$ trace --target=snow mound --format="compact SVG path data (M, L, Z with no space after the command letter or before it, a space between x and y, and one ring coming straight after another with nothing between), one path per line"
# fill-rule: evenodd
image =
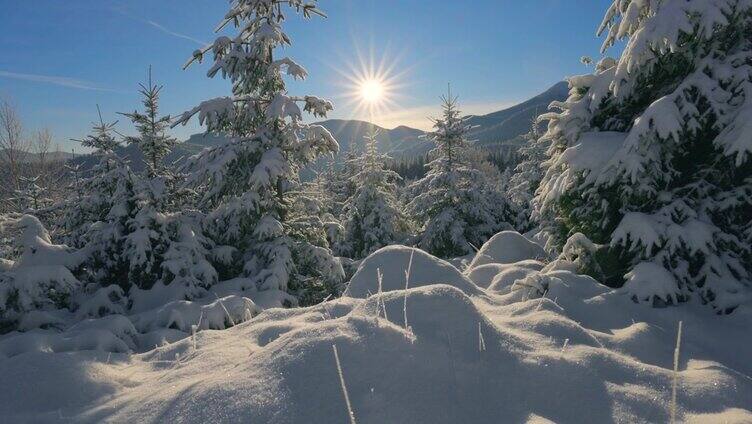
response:
M515 267L528 269L534 271L539 271L544 267L544 263L534 260L526 260L509 264L491 263L475 267L467 270L465 275L478 286L484 288L488 288L491 284L496 276L510 269Z
M38 330L22 333L15 332L4 336L0 341L0 356L11 357L19 355L37 352L53 353L59 352L95 351L118 352L123 353L133 351L136 346L135 338L136 330L127 318L113 314L105 319L89 320L84 320L62 333L52 330Z
M473 283L482 288L488 288L488 287L495 276L505 270L507 266L506 264L497 264L486 264L467 270L465 274Z
M522 235L514 231L504 231L495 235L484 244L473 259L468 268L469 270L487 264L495 263L504 264L513 263L529 259L538 260L545 259L547 255L543 248L537 244L529 240Z
M224 329L248 320L261 312L261 308L248 298L235 295L229 295L215 300L207 299L172 301L160 307L130 315L117 313L101 317L91 314L94 318L80 320L74 319L81 311L74 313L65 310L33 311L25 314L20 321L19 330L0 336L0 356L14 356L31 352L68 352L92 350L114 353L140 352L183 339L198 331L212 329Z
M539 271L524 266L512 265L506 267L502 272L494 276L488 288L488 291L501 294L508 293L515 282L537 273Z
M202 304L198 302L182 301L173 301L157 309L130 316L137 329L142 332L147 332L165 328L170 328L189 333L193 328L198 329L223 329L247 320L261 311L250 299L238 296L228 296L207 304Z
M406 284L406 277L405 272L410 268L408 287L417 287L435 284L447 284L455 287L469 295L479 295L483 292L476 286L456 268L449 263L433 256L420 249L396 245L381 248L363 260L350 282L345 295L356 298L365 298L379 292L378 274L382 275L382 292L405 289Z
M230 422L300 423L349 421L340 372L357 422L400 423L510 422L668 422L670 415L673 357L677 321L684 321L677 399L679 420L690 422L745 422L752 414L752 367L747 359L752 353L752 343L738 343L748 335L752 311L742 308L731 316L715 316L702 307L652 309L633 302L628 295L616 293L589 277L565 271L533 272L506 295L476 296L447 284L426 284L406 290L391 290L365 298L344 297L307 308L265 310L250 320L225 330L208 330L142 354L108 354L100 352L53 353L42 349L0 360L0 374L17 384L0 389L0 416L10 422L180 422L185 423ZM383 274L403 276L402 255ZM127 335L127 326L120 327L115 318L109 327Z

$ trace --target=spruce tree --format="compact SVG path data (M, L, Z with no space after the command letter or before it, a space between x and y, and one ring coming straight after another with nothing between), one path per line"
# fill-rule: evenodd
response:
M146 166L144 174L134 178L135 191L132 201L134 209L132 215L127 221L126 235L124 233L124 259L129 265L129 280L140 288L150 288L160 277L162 260L170 242L165 214L171 204L173 174L164 166L163 161L177 142L175 138L168 135L166 131L170 123L170 116L159 116L159 99L163 86L155 85L152 80L151 68L149 68L147 82L139 84L144 112L120 113L130 119L139 135L125 137L125 142L136 146L143 155Z
M275 51L292 43L282 27L288 13L301 14L305 18L322 14L313 2L272 0L268 1L234 0L219 29L231 24L236 28L235 36L219 36L210 47L196 51L187 65L209 54L213 56L213 64L208 72L209 78L219 74L232 81L232 96L205 101L182 116L177 123L185 123L195 114L208 131L229 136L229 143L202 152L189 163L190 182L201 190L201 205L211 209L205 224L208 235L220 245L223 277L245 277L259 291L279 290L297 296L303 304L314 303L337 291L343 277L342 267L331 253L321 228L301 228L302 217L306 212L298 209L301 203L296 200L300 192L299 171L321 155L334 153L339 146L324 127L302 123L302 110L323 118L332 107L331 102L312 96L295 97L287 93L283 74L299 79L306 78L307 71L288 57L275 57Z
M19 182L21 189L16 190L16 203L20 205L22 210L27 213L34 213L47 206L50 204L51 200L47 195L47 189L38 184L40 177L39 175L34 177L19 177Z
M163 160L169 153L173 146L177 144L177 140L166 132L171 120L169 115L159 117L159 99L163 86L155 85L152 81L151 67L149 66L147 83L141 83L139 92L142 96L143 112L120 113L129 118L138 131L138 136L125 137L126 143L136 145L143 154L148 172L148 176L152 178L163 175Z
M439 257L454 257L470 254L478 247L499 230L510 226L500 216L507 215L508 209L506 201L494 192L486 176L469 158L468 143L465 137L469 128L463 121L457 108L456 98L451 96L451 91L447 96L443 96L443 116L434 123L435 131L430 135L436 146L431 153L433 159L427 165L428 171L424 177L410 185L406 191L411 199L407 206L408 211L421 228L418 235L418 246L423 249Z
M9 258L0 260L0 334L15 329L25 314L38 310L51 310L70 307L70 296L83 285L73 274L82 264L87 255L85 251L78 251L67 246L53 244L48 232L38 219L31 215L21 215L16 217L0 216L0 232L13 235L12 251L6 252Z
M377 132L372 130L366 137L365 149L360 158L360 170L352 179L356 190L343 206L343 225L345 229L345 240L341 248L342 255L355 259L361 259L380 248L392 244L403 242L409 231L409 225L397 194L398 190L397 183L401 179L397 173L385 168L385 164L389 159L387 155L379 154L377 146Z
M514 167L514 171L509 181L507 195L517 214L515 226L519 231L526 231L536 227L536 219L533 205L536 192L544 175L543 164L547 158L547 152L549 144L548 140L542 138L538 128L537 117L532 124L532 129L525 137L525 143L519 150L521 161Z
M634 300L661 306L696 299L722 312L729 312L749 298L752 231L752 132L749 123L752 118L752 67L752 4L744 1L646 2L615 0L608 10L598 33L605 33L604 52L621 39L627 43L618 61L607 57L598 63L594 74L570 78L570 95L566 102L553 104L559 111L546 114L549 124L544 138L552 143L546 172L538 198L544 228L551 234L553 244L562 248L569 236L576 235L579 254L587 256L586 270L612 286L623 286Z
M92 131L86 138L78 140L82 145L94 149L92 156L100 160L82 181L84 187L82 199L70 199L65 203L66 211L63 222L64 238L68 244L77 247L86 247L90 254L86 265L87 277L91 282L105 284L117 284L126 290L130 286L128 257L123 256L125 237L128 233L128 222L133 217L135 208L134 200L137 181L129 166L115 154L115 149L121 144L114 136L116 122L105 123L98 108L99 121L93 124Z
M72 139L93 150L91 156L98 161L91 169L85 173L81 171L80 165L73 165L74 175L79 187L74 187L78 195L74 198L64 200L66 212L63 221L64 239L68 245L80 247L87 243L87 234L92 224L106 221L113 204L113 197L121 185L131 184L131 174L126 164L115 154L115 150L120 144L113 135L117 122L105 123L100 110L97 105L99 121L92 124L91 133L81 140Z

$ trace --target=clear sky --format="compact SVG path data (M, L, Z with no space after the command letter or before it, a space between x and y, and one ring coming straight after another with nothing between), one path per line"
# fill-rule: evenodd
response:
M292 15L285 26L294 43L285 53L308 69L309 79L289 86L291 93L320 95L335 101L335 112L329 117L371 119L389 128L402 124L420 128L431 126L427 117L435 115L439 96L450 82L464 112L478 114L491 112L531 97L569 75L586 72L579 59L583 54L597 58L601 41L594 34L611 0L320 0L319 5L330 17L305 21ZM156 80L165 85L161 111L174 115L192 107L202 100L228 94L230 84L218 77L213 80L206 78L207 63L180 70L193 50L214 39L213 29L228 9L224 0L0 0L0 95L15 103L28 130L47 126L65 150L75 145L66 139L85 136L99 104L107 121L118 119L114 112L126 112L140 106L137 86L145 77L149 64ZM375 117L356 111L346 95L353 90L342 82L371 61L377 69L381 63L393 85L391 103ZM200 130L196 125L174 130L180 139ZM122 133L132 131L120 116Z

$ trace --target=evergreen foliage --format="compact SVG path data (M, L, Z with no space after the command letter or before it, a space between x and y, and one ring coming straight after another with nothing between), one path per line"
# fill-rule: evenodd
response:
M380 248L392 244L397 244L405 240L410 228L402 206L399 201L397 182L401 179L397 173L385 168L385 163L388 159L387 155L379 154L377 146L377 133L373 130L366 137L365 149L359 160L360 171L352 177L354 192L346 202L343 209L343 224L345 231L345 240L341 248L342 255L356 259L361 259Z
M488 181L487 175L477 168L473 160L465 137L468 130L467 126L460 117L460 112L456 106L456 99L449 94L443 97L443 116L434 123L435 130L431 135L436 147L431 153L433 160L427 165L428 171L424 177L409 186L407 192L412 200L407 205L407 210L419 224L418 246L423 249L439 257L453 257L469 254L499 230L509 226L504 220L504 216L510 213L506 202Z
M674 304L694 298L713 306L719 312L729 312L749 297L752 257L750 253L752 206L752 132L750 128L752 96L752 4L746 1L651 2L614 0L598 32L605 33L604 52L621 39L627 43L618 61L607 57L598 63L594 74L570 78L570 98L554 105L559 111L544 116L551 121L543 138L551 143L547 169L538 198L543 226L552 236L551 242L562 248L568 237L580 232L593 243L589 271L604 282L625 288L635 301L646 301L657 305Z
M195 114L208 131L227 135L231 139L227 144L204 151L191 160L187 169L191 172L188 181L202 193L200 205L211 209L205 224L206 233L222 248L222 264L227 276L249 278L257 291L277 290L294 294L305 304L314 303L338 291L343 277L342 267L330 251L324 231L301 205L299 171L322 155L337 152L338 144L323 126L303 124L302 110L323 118L333 107L330 102L313 96L294 97L287 94L283 74L296 79L304 79L307 75L305 69L288 57L274 57L275 50L292 43L281 27L289 12L309 18L313 15L323 15L313 2L272 0L268 1L234 0L219 29L231 24L238 30L234 37L220 36L209 47L195 52L188 64L212 52L213 64L208 72L209 78L220 74L232 82L232 96L208 100L184 114L177 123L185 123Z

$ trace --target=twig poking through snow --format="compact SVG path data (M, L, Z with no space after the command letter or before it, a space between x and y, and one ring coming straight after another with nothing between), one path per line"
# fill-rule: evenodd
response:
M404 295L403 308L404 326L405 330L408 330L407 307L407 292L409 284L409 281L411 273L411 269L413 260L414 250L411 250L410 256L407 269L405 272L405 291Z
M226 314L231 325L232 326L234 327L236 325L229 312L215 291L215 296L219 302L220 306L222 307Z
M673 384L672 390L671 411L671 424L676 423L677 401L678 374L680 351L681 340L682 334L682 328L683 322L679 321L676 345L674 351Z
M478 326L479 346L479 352L482 352L486 350L486 347L481 328L481 322L478 322Z
M382 289L383 275L380 270L381 269L377 268L378 291L378 295L379 297L377 304L377 310L380 305L383 311L384 317L387 321L389 319L388 318L384 300L382 295L383 293Z
M330 293L321 303L321 304L325 311L327 315L328 319L332 319L332 316L327 307L326 303L332 296ZM323 313L322 316L323 318Z
M546 297L547 291L544 291L542 297L541 297L535 310L536 311L538 311L540 308L543 302Z
M198 322L196 325L192 325L191 327L192 333L192 337L193 351L197 350L196 334L197 332L200 328L203 315L203 310L201 310Z
M347 390L343 373L336 345L333 344L332 346L336 364L340 381L341 387L346 404L349 418L351 424L356 424L355 415L352 408Z
M568 344L569 340L569 338L566 338L564 342L561 351L562 349L562 353L565 350Z

